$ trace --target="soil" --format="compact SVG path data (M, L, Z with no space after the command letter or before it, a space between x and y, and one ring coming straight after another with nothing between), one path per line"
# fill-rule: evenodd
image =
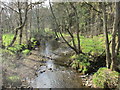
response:
M29 84L26 82L29 80L27 80L29 76L29 79L31 79L35 77L37 75L36 72L40 66L43 66L46 59L37 55L38 53L39 52L34 50L30 53L32 54L26 57L22 57L18 60L17 61L15 57L11 59L7 60L9 59L5 60L8 62L3 62L3 86L6 87L29 87ZM15 85L14 84L13 82L13 86L6 82L10 82L8 81L8 77L12 76L16 76L16 75L21 79L16 82L19 82L19 84Z

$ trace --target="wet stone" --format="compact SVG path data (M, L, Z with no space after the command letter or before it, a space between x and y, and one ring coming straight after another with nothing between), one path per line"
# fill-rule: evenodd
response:
M42 73L46 71L47 70L44 70L42 71L39 72Z
M52 70L52 68L48 68L48 70Z

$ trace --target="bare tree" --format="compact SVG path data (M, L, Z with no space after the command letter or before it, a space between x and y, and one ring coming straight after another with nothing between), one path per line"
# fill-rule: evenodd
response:
M15 34L13 40L11 42L9 46L12 46L14 43L17 37L18 33L19 30L22 30L25 25L26 22L27 20L27 13L28 13L28 2L25 3L25 15L24 16L25 17L23 23L22 23L21 13L18 14L20 15L20 21L21 22L19 27L15 28ZM21 32L20 35L23 33ZM21 40L20 40L20 43L21 43ZM20 10L20 12L22 11ZM21 36L20 36L21 37ZM22 38L21 39L22 39Z
M69 3L70 6L73 11L74 15L71 14L70 16L70 13L68 13L68 18L69 16L68 23L68 29L66 25L62 25L65 23L65 19L63 18L61 26L59 23L61 22L58 23L58 20L57 20L52 8L51 3L50 4L50 8L56 24L57 25L57 29L58 29L61 36L68 46L76 52L76 54L79 54L81 53L85 54L82 52L80 44L80 32L79 28L80 30L79 25L79 19L78 14L76 8L73 4L74 3ZM73 21L72 23L73 16L75 19L74 18L75 22L75 26L77 37L77 46L76 44L74 40L75 40L75 38L72 32L71 33L72 30L71 29ZM64 33L61 31L67 31L70 36L72 39L72 41L73 45L69 44L69 43L65 37L64 37L62 33ZM67 12L69 12L68 10L67 8ZM63 6L65 6L64 4Z
M111 50L112 48L111 53L111 61L112 59L111 65L111 69L114 70L116 69L117 53L116 49L117 51L116 46L116 37L119 23L120 19L119 16L120 12L119 14L120 5L119 7L120 3L120 2L115 2L115 8L114 21L113 26L112 39L112 43Z
M110 55L110 49L109 42L108 33L107 22L107 18L106 11L105 2L103 2L101 8L102 6L103 18L103 27L105 38L106 52L106 64L107 68L110 68L111 57L110 59L111 56Z

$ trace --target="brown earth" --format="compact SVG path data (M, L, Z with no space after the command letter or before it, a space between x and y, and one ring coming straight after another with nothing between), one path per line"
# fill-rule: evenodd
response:
M29 86L27 82L26 82L29 76L29 79L31 79L35 77L37 75L36 72L39 68L39 67L45 65L45 64L41 62L43 62L47 59L41 57L38 55L38 51L35 51L35 50L31 52L31 55L23 57L22 57L18 60L17 61L15 57L14 56L11 60L9 56L5 61L4 63L3 61L3 77L2 75L3 81L3 85L6 87L11 87L12 85L16 87L18 86L21 87L27 87ZM16 76L20 78L18 81L21 85L17 84L19 85L15 85L13 84L17 82L15 82L13 82L11 86L8 79L10 77L14 77L12 76Z

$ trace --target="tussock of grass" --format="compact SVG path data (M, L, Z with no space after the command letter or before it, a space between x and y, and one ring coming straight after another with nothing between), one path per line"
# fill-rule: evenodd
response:
M115 88L119 85L118 84L119 73L115 71L112 71L104 67L105 68L100 68L93 76L93 85L94 83L95 87L100 88Z

